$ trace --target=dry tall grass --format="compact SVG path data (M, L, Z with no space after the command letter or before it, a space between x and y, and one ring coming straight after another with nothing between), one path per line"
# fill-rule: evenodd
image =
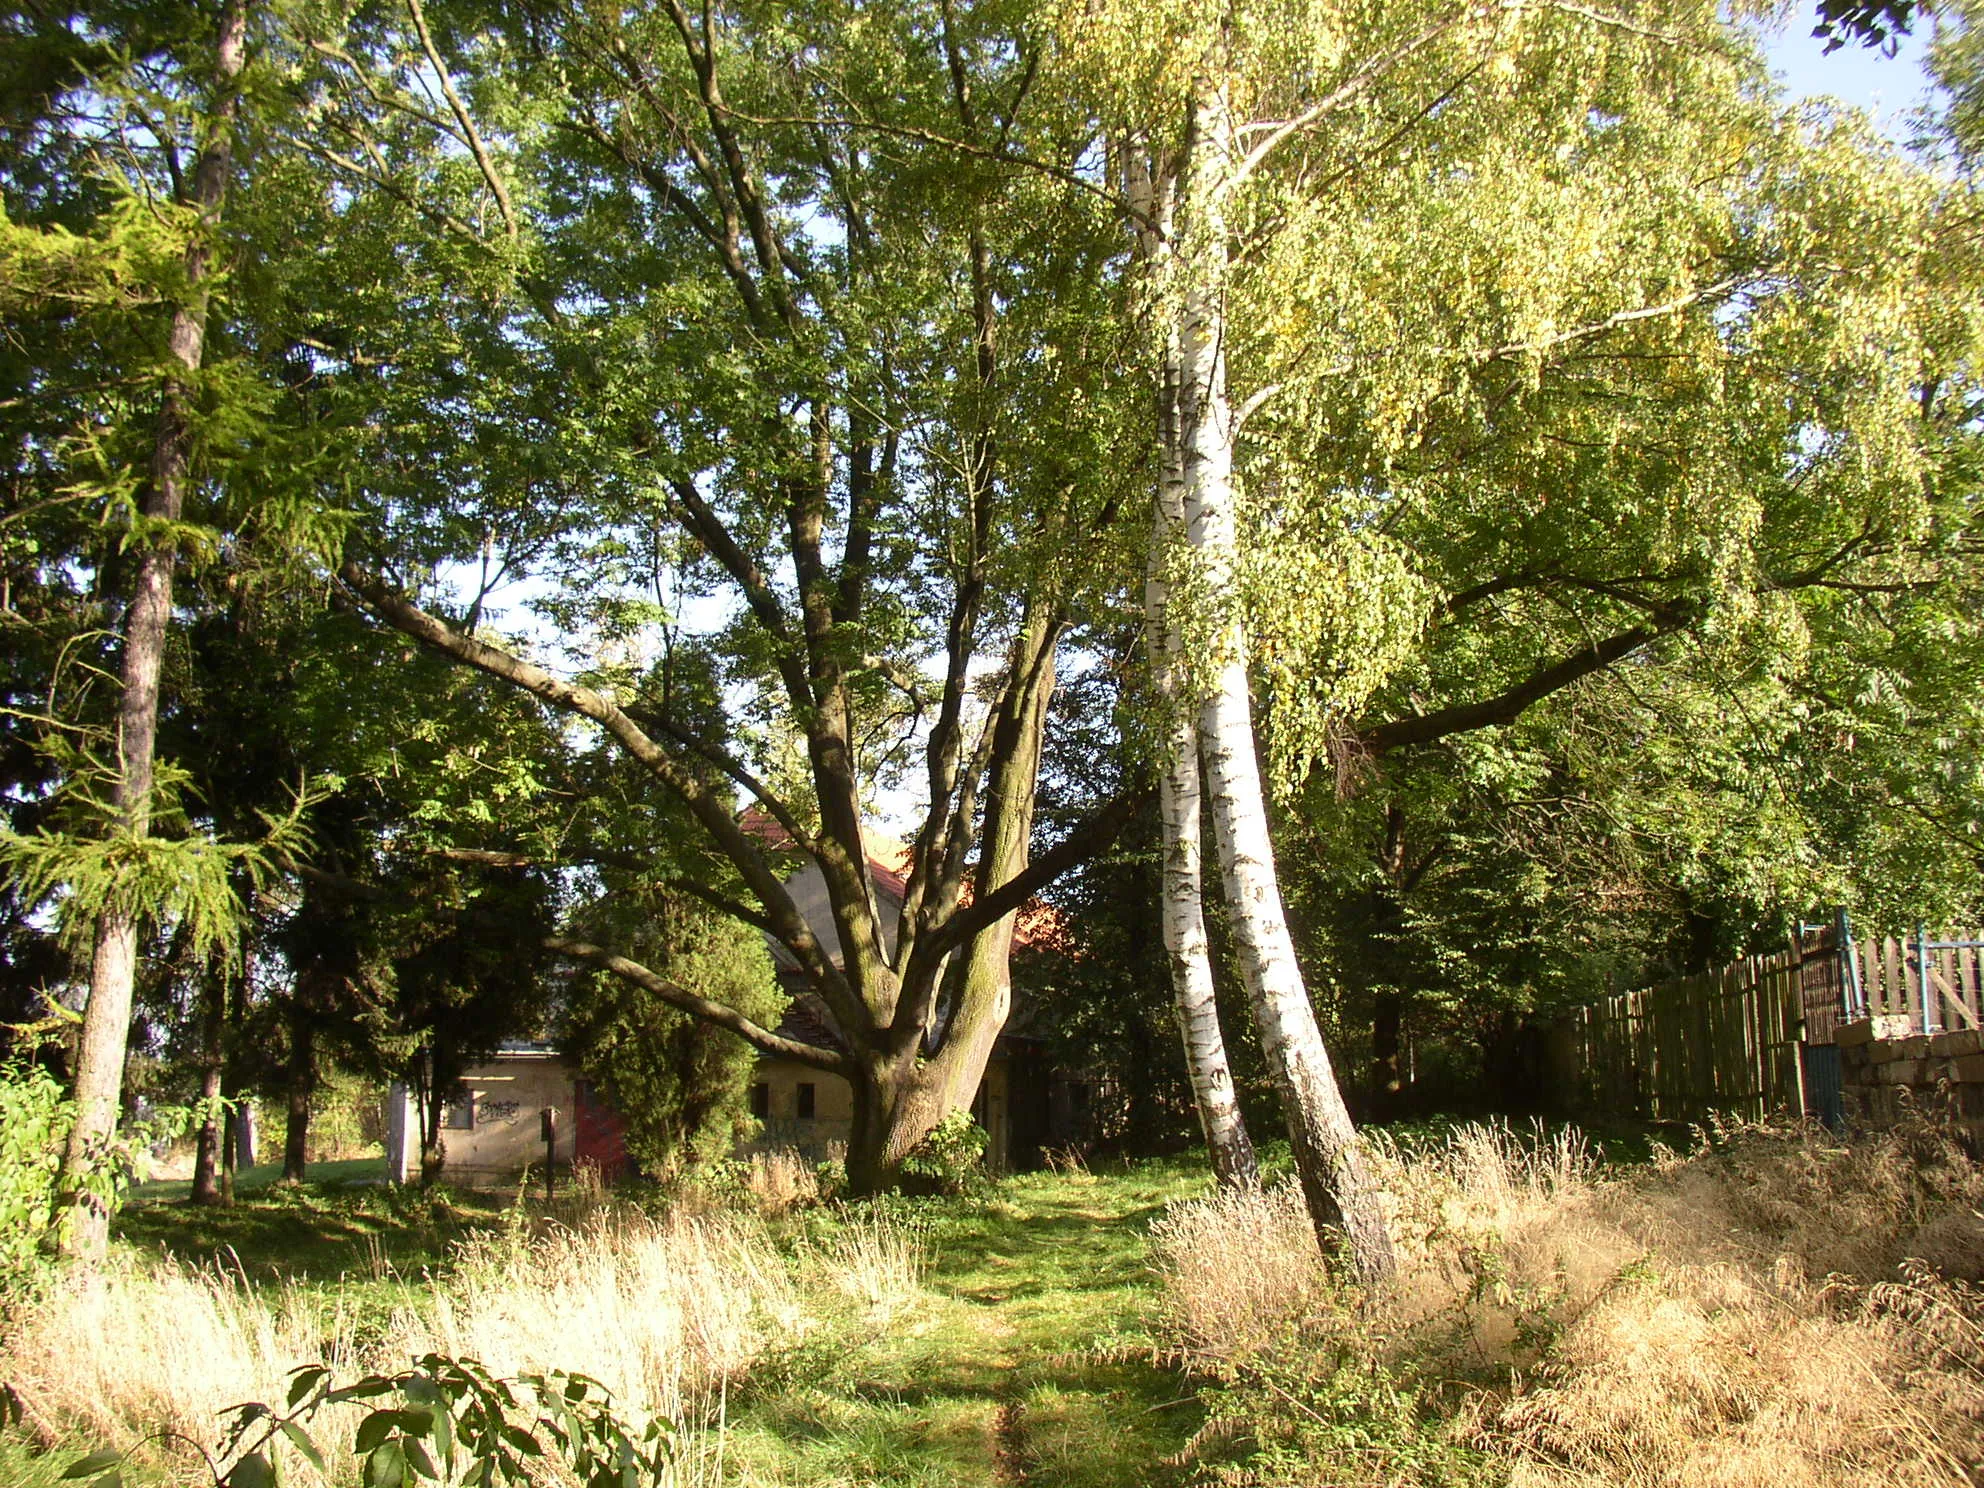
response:
M128 1258L72 1275L22 1318L0 1354L0 1374L20 1397L32 1427L47 1440L123 1446L165 1430L211 1443L220 1410L246 1400L279 1401L287 1372L305 1362L329 1363L340 1377L398 1370L428 1351L477 1360L498 1375L555 1370L587 1374L608 1387L623 1410L712 1427L713 1403L765 1353L828 1329L870 1329L916 1296L923 1255L914 1235L886 1216L847 1216L821 1246L782 1250L756 1215L712 1211L659 1218L606 1206L574 1228L555 1227L534 1236L523 1226L468 1241L433 1281L410 1285L397 1308L360 1313L331 1293L251 1287L226 1272ZM324 1415L322 1439L349 1442L358 1407Z
M1406 1380L1419 1426L1369 1442L1343 1431L1309 1431L1303 1441L1319 1480L1345 1484L1443 1481L1458 1460L1516 1488L1790 1488L1809 1484L1970 1488L1984 1463L1984 1298L1970 1283L1984 1271L1984 1172L1949 1135L1923 1125L1843 1146L1818 1131L1749 1130L1625 1179L1606 1180L1575 1136L1544 1144L1485 1127L1464 1128L1436 1149L1409 1156L1379 1143L1375 1156L1393 1200L1403 1268L1397 1285L1369 1298L1347 1294L1321 1273L1298 1197L1286 1190L1183 1206L1156 1228L1171 1334L1207 1367L1267 1381L1252 1428L1263 1442L1313 1419L1341 1423L1362 1408L1356 1392L1378 1392L1387 1411ZM1332 1456L1341 1440L1362 1440L1354 1452ZM1429 1435L1454 1452L1426 1454Z

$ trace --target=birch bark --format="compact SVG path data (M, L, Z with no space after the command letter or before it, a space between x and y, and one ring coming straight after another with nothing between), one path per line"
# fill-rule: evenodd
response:
M1226 199L1239 156L1227 85L1213 72L1196 86L1180 204L1182 244L1178 306L1179 414L1186 529L1206 595L1222 612L1215 627L1200 719L1205 771L1237 953L1265 1054L1277 1080L1297 1171L1319 1240L1328 1247L1341 1227L1360 1279L1378 1282L1395 1272L1395 1260L1379 1194L1370 1179L1293 951L1279 890L1254 742L1245 632L1234 598L1238 577L1233 411L1227 396L1225 347Z
M1257 1188L1260 1176L1255 1152L1241 1115L1219 1019L1203 907L1201 788L1197 716L1179 674L1180 638L1170 613L1170 586L1165 574L1166 549L1173 533L1184 527L1183 453L1178 441L1176 357L1168 355L1160 418L1162 469L1152 520L1152 537L1145 593L1146 640L1157 690L1167 707L1166 762L1159 780L1163 859L1161 890L1162 929L1173 989L1175 1013L1198 1114L1217 1182L1228 1189Z

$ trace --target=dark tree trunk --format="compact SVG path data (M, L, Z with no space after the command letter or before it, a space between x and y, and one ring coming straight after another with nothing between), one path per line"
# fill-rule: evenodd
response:
M201 1098L204 1117L197 1138L190 1202L199 1206L214 1206L225 1202L220 1179L221 1153L227 1124L218 1105L223 1091L224 1063L223 1045L226 1015L226 983L210 971L203 983Z
M300 1184L306 1177L307 1151L312 1098L316 1087L316 1069L313 1027L306 1012L297 1009L290 1018L290 1048L287 1076L287 1102L282 1180Z
M1404 1009L1404 995L1396 990L1381 990L1374 997L1371 1085L1373 1119L1381 1122L1395 1119L1400 1112L1405 1081L1402 1060Z

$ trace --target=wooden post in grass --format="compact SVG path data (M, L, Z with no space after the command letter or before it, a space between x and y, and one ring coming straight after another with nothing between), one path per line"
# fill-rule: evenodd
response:
M547 1205L553 1200L555 1177L555 1145L557 1133L557 1108L547 1106L541 1110L541 1135L546 1147L546 1185Z

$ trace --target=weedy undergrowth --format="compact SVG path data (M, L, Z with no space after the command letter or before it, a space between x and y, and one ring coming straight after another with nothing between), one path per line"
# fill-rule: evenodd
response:
M1402 1271L1390 1288L1365 1294L1340 1283L1313 1249L1298 1196L1285 1188L1176 1206L1152 1236L1165 1297L1163 1327L1207 1385L1208 1422L1192 1458L1207 1476L1242 1481L1323 1481L1341 1485L1509 1483L1512 1487L1787 1488L1808 1483L1973 1485L1984 1460L1984 1297L1972 1283L1984 1270L1984 1171L1950 1132L1918 1124L1844 1145L1816 1128L1727 1127L1706 1135L1696 1149L1623 1176L1606 1175L1574 1134L1550 1138L1477 1125L1406 1153L1378 1139L1371 1153L1389 1194Z

